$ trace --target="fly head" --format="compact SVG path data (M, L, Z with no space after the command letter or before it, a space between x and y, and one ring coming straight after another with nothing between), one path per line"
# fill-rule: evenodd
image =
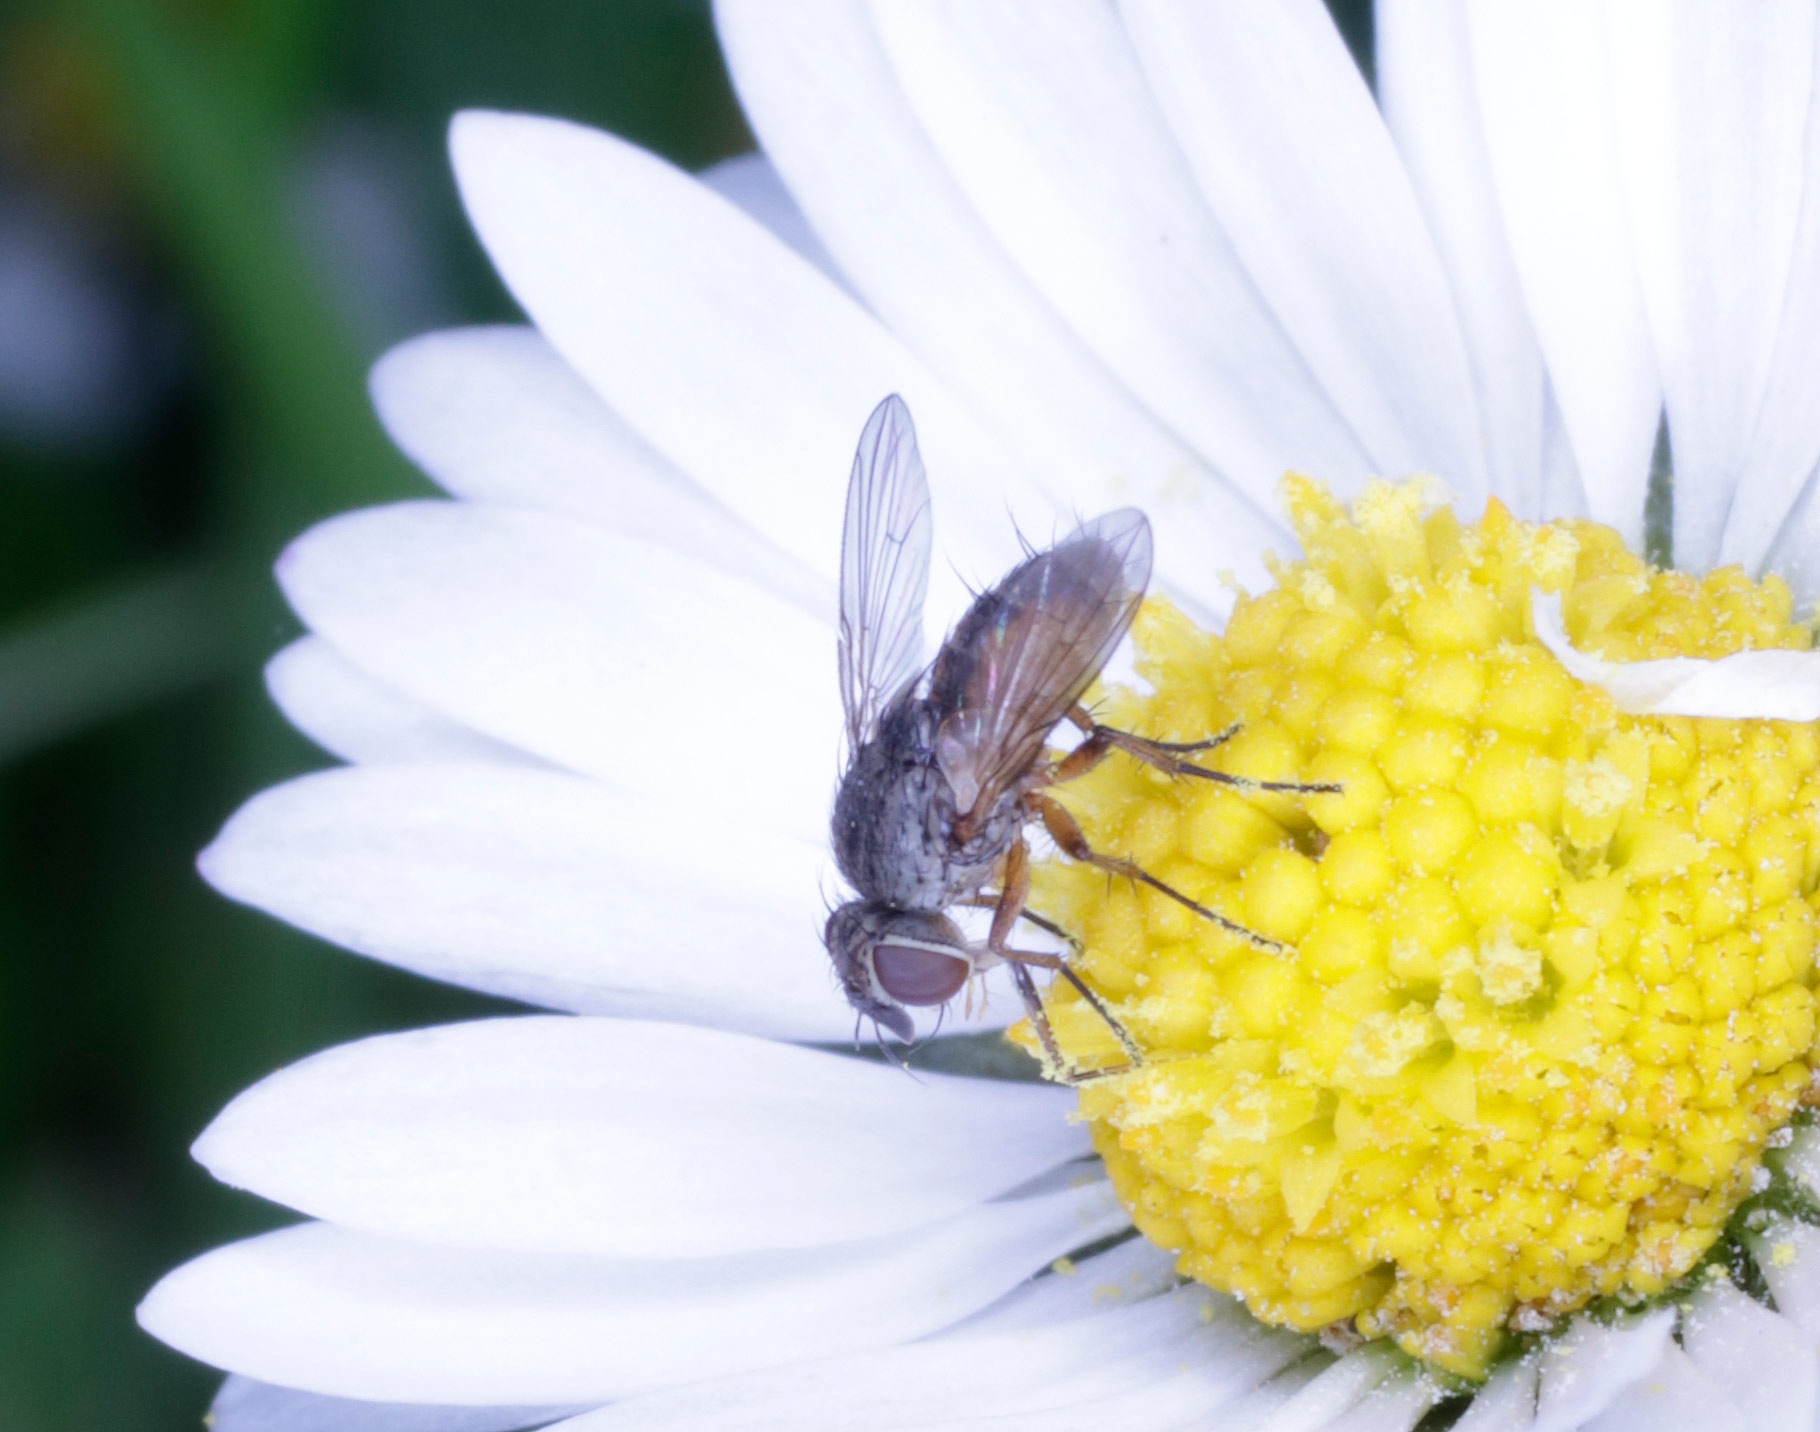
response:
M973 970L973 958L961 929L941 913L898 909L872 901L854 901L836 908L825 927L825 943L847 999L860 1014L905 1043L914 1038L915 1026L905 1007L942 1006L960 992Z

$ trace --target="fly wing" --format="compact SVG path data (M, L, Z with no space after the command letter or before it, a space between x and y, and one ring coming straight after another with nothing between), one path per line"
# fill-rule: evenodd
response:
M1137 509L1121 509L1093 520L1050 549L1032 556L975 601L946 643L932 668L929 700L940 722L936 755L962 813L985 810L1032 767L1049 733L1086 691L1128 629L1149 581L1152 547L1149 523Z
M891 394L873 411L862 433L850 477L842 540L838 654L839 676L850 752L872 735L884 706L921 668L923 606L928 582L932 537L929 492L909 410L901 398Z

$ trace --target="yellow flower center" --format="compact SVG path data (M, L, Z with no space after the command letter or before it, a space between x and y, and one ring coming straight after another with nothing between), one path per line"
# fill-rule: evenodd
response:
M1575 682L1532 636L1531 588L1560 593L1575 644L1617 660L1812 645L1779 580L1652 571L1607 528L1582 521L1524 525L1494 502L1473 527L1426 505L1417 485L1373 485L1348 511L1311 481L1290 479L1286 497L1306 558L1274 565L1275 589L1240 600L1222 636L1200 630L1163 600L1147 602L1135 630L1148 693L1108 691L1100 718L1151 737L1185 741L1239 726L1206 764L1256 779L1341 783L1341 794L1283 797L1161 774L1117 756L1059 792L1093 841L1285 947L1262 949L1154 893L1062 860L1042 866L1034 904L1082 936L1076 967L1146 1053L1141 1067L1081 1085L1079 1103L1115 1185L1144 1234L1179 1254L1183 1273L1239 1295L1261 1320L1313 1331L1344 1320L1450 1372L1480 1377L1509 1334L1603 1297L1650 1298L1690 1272L1750 1190L1767 1138L1789 1121L1809 1083L1816 1029L1814 956L1820 879L1820 738L1804 724L1624 716L1601 690ZM1104 1023L1061 981L1048 1001L1061 1049L1079 1068L1114 1067L1124 1058Z

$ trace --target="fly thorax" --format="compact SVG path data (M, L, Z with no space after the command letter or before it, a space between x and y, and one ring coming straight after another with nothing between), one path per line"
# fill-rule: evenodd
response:
M990 877L1026 819L1021 795L1015 791L1001 794L983 817L971 814L964 821L951 800L945 803L941 833L942 847L947 852L948 903L961 895L977 891Z

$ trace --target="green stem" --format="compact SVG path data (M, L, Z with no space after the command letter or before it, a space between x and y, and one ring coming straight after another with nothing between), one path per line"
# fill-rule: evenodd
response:
M260 71L203 30L190 10L137 0L67 0L79 9L113 65L145 194L199 301L215 353L284 460L243 474L254 479L230 495L241 534L267 551L309 521L342 508L426 492L426 487L384 438L367 402L362 360L326 301L320 281L287 217L282 161L292 136L279 130L284 106L251 81Z
M136 578L0 633L0 764L68 738L144 703L181 692L223 672L245 654L244 623L234 618L251 596L247 582L219 563L203 560Z

